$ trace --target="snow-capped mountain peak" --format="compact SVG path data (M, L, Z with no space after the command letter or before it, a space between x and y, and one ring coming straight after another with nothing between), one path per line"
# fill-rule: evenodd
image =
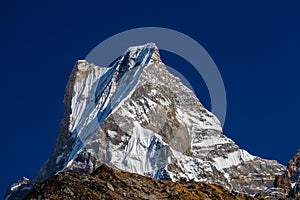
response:
M193 92L181 83L180 79L169 73L160 58L159 51L154 43L149 43L145 45L130 47L108 67L100 67L83 60L77 62L71 74L66 88L64 101L65 111L61 124L59 134L53 154L45 164L37 176L32 182L32 185L52 176L61 171L68 170L86 172L92 172L103 163L109 163L121 169L160 179L170 178L174 181L183 178L209 182L218 183L228 188L253 194L272 184L275 175L279 173L285 168L275 161L266 160L251 155L246 151L241 149L230 139L223 134L219 120L201 104Z

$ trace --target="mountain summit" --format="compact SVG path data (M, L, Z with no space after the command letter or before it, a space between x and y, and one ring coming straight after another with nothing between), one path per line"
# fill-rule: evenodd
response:
M180 79L168 72L160 57L158 48L152 42L144 45L131 47L120 57L108 67L100 67L83 60L77 62L71 74L66 88L64 100L65 109L54 151L52 155L42 168L38 174L29 184L34 185L63 171L70 171L92 173L105 162L120 169L152 177L156 179L170 179L174 181L181 179L214 183L220 184L228 189L243 193L254 194L264 189L272 184L276 175L280 174L285 168L277 162L250 155L247 151L241 149L230 139L223 134L221 125L217 118L202 105L193 92L181 83ZM17 192L28 189L28 182L26 188L21 184L8 193L8 197L12 199Z

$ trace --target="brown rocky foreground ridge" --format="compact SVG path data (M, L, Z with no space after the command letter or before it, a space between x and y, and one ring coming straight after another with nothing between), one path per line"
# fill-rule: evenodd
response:
M28 195L25 199L29 200L38 199L51 199L55 200L62 199L72 200L85 199L162 199L185 199L194 200L198 199L209 200L221 199L226 200L234 199L241 200L246 200L258 199L247 195L234 194L221 186L214 184L205 183L181 180L177 182L173 182L169 180L158 180L137 174L124 171L116 168L107 164L104 164L91 174L76 172L62 172L53 177L46 180L36 185L32 191Z

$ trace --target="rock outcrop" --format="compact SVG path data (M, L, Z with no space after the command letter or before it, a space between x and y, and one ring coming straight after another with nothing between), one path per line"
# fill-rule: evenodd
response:
M172 199L216 200L218 199L226 200L237 199L242 200L246 199L249 200L256 199L248 195L241 195L232 193L223 187L213 184L203 183L191 181L181 180L176 183L169 180L158 180L137 174L127 172L106 164L103 164L91 174L89 174L78 172L62 172L49 179L37 184L25 199L25 200L48 199L56 199L73 200L84 199L88 200L103 199Z
M264 191L263 191L256 195L258 197L266 197L270 199L300 199L300 148L297 153L294 157L294 158L290 160L285 171L280 175L276 176L273 186Z

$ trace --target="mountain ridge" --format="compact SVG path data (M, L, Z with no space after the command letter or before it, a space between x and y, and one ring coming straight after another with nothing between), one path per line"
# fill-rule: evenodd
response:
M247 195L242 195L237 193L233 193L218 185L213 184L182 180L175 182L168 180L163 181L121 170L111 165L104 163L91 174L87 174L78 172L61 172L51 178L36 185L24 200L43 199L49 198L54 199L208 199L206 200L213 199L258 199Z
M202 105L193 92L183 85L178 78L169 73L160 58L159 51L155 44L149 42L148 44L129 48L123 55L108 67L99 67L82 60L77 62L71 74L67 85L64 99L65 111L60 127L59 135L52 155L42 168L36 177L31 182L32 186L59 173L67 170L91 173L104 163L109 163L121 169L160 179L170 179L174 181L184 178L188 180L202 181L220 184L228 189L232 189L245 193L254 194L264 189L273 183L275 176L280 174L285 168L275 161L266 160L251 155L246 151L241 149L230 139L223 134L221 125L217 118Z

